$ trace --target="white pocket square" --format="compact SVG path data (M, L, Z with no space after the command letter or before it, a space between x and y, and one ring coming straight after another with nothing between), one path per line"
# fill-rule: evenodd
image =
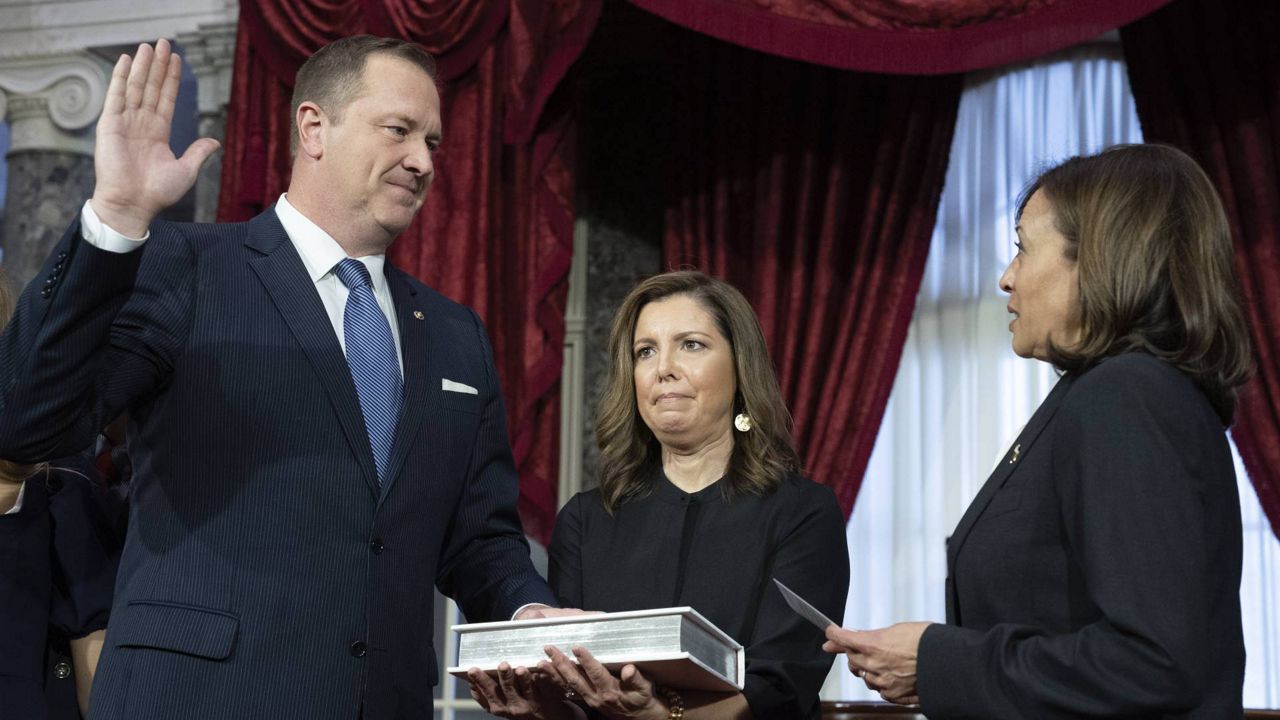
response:
M474 395L478 395L478 390L474 387L447 379L442 379L442 390L445 391L461 393Z

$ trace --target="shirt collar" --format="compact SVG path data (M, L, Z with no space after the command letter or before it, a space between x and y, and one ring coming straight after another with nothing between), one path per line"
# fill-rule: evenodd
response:
M286 194L281 194L275 206L277 217L299 254L311 280L315 283L332 273L334 266L348 256L341 246L330 235L309 219L288 202ZM375 291L381 291L386 285L384 253L357 258L368 268Z

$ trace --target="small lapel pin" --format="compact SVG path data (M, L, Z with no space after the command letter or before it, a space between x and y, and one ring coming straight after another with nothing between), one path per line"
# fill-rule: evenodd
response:
M415 310L413 313L414 318L418 320L424 320L425 316L423 312L419 310Z
M1008 464L1013 464L1017 462L1020 454L1020 444L1016 444L1012 452L1012 456Z

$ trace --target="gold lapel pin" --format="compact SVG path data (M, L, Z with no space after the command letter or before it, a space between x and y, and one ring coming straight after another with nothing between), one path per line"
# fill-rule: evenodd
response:
M424 320L425 316L423 312L419 310L415 310L413 313L414 318L418 320Z
M1020 443L1015 445L1012 452L1012 456L1008 464L1014 464L1018 460L1020 453Z

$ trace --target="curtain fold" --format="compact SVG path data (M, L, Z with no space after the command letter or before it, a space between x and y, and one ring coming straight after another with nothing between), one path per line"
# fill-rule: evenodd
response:
M811 477L834 488L847 517L853 505L893 381L921 278L946 166L961 83L961 77L891 78L838 71L773 58L685 32L673 33L674 54L685 62L674 80L674 105L683 116L672 131L664 223L664 264L669 267L690 265L726 279L743 291L759 316L795 426L804 468Z
M1236 263L1254 347L1257 375L1243 392L1232 434L1273 530L1280 538L1280 42L1280 5L1270 0L1238 0L1227 13L1213 0L1180 0L1121 31L1139 117L1147 141L1169 143L1187 152L1204 167L1222 197L1236 245Z
M1171 0L823 0L630 0L633 4L679 25L725 41L778 56L847 70L904 74L949 74L993 67L1030 59L1094 38L1156 10Z
M364 31L415 41L439 57L445 143L436 159L436 180L421 214L388 251L393 263L450 297L475 308L488 327L507 403L508 426L521 479L520 510L527 534L545 543L554 525L558 488L559 375L563 357L564 309L573 243L574 125L565 100L553 92L583 48L599 14L601 0L476 0L469 2L438 0L266 0L242 4L228 117L218 218L222 221L244 220L269 207L288 186L291 163L289 107L294 75L307 56L329 41ZM505 133L510 124L520 132Z

